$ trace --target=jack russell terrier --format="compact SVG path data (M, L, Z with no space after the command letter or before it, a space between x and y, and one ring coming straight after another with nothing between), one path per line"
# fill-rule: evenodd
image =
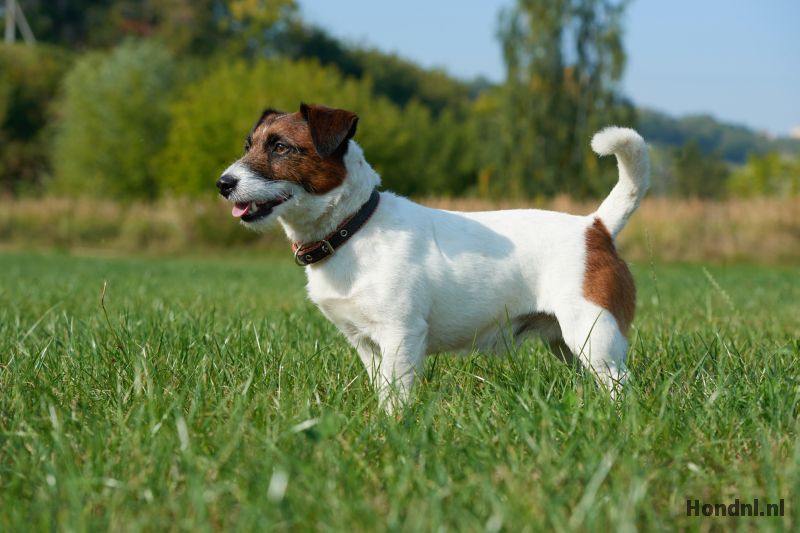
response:
M614 239L638 205L649 184L648 148L641 136L630 128L609 127L594 135L590 146L600 155L616 155L620 179L596 212L586 217L534 209L481 212L451 212L425 207L389 192L377 192L381 179L366 161L359 145L354 140L358 118L354 112L303 103L297 113L265 110L246 139L243 156L227 168L217 182L220 194L233 204L232 213L244 226L261 231L277 218L292 242L295 262L306 270L309 297L356 349L378 391L382 404L390 410L407 400L416 373L420 371L426 354L447 351L489 350L502 352L509 342L537 333L560 358L585 366L614 397L626 379L627 333L635 312L635 286L630 270L615 250Z

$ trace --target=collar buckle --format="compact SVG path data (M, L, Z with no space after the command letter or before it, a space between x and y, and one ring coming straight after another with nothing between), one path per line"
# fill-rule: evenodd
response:
M356 232L367 222L377 208L380 198L379 192L375 188L369 199L359 210L346 220L333 232L324 239L306 245L296 242L292 245L294 252L294 261L299 266L306 266L326 259L335 254L337 250L331 242L335 242L337 247L341 247Z
M321 248L323 252L327 252L329 257L334 255L336 250L335 249L328 240L323 239L321 242L322 244Z
M320 249L325 255L321 258L315 260L314 256L309 253L314 250L303 250L303 248L297 248L294 255L295 263L299 266L306 266L314 262L316 262L334 255L336 251L329 241L324 239L320 241L320 247L314 247Z

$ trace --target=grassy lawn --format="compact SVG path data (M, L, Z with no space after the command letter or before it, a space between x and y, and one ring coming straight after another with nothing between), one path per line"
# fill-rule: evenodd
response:
M397 418L380 412L355 353L304 297L302 272L288 257L139 259L0 253L0 530L101 529L211 529L435 530L652 529L735 527L797 530L800 525L800 275L796 267L633 265L640 293L629 361L635 379L619 404L611 403L591 382L555 360L538 342L524 345L508 358L442 356L430 359L412 405ZM706 503L786 499L784 518L710 518L685 516L687 497ZM106 281L105 316L99 297Z

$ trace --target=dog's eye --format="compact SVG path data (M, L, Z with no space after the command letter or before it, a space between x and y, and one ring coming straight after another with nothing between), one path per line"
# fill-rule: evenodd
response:
M279 142L275 144L273 148L273 152L279 155L283 155L289 152L292 149L287 145Z
M247 152L250 150L251 146L251 139L249 138L247 139L246 140L244 146L244 151Z

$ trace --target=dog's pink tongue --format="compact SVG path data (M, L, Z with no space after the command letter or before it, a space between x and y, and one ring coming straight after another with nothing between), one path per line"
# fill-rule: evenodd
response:
M235 203L232 209L232 215L237 218L245 215L248 213L250 204L248 203Z

